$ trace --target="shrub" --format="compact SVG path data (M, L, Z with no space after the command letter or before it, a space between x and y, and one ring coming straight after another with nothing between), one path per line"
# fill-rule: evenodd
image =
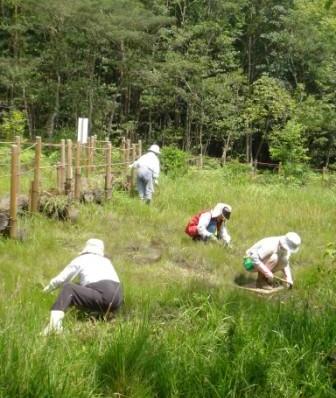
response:
M163 147L161 154L161 160L162 168L163 172L171 177L175 177L184 175L188 171L187 158L188 157L187 153L174 147L168 147Z

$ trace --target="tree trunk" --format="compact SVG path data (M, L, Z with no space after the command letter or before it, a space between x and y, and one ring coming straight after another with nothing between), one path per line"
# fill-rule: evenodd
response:
M57 74L57 82L55 96L55 101L54 110L50 116L49 117L47 124L47 135L50 139L52 137L54 133L55 121L57 116L59 112L59 95L60 89L61 79L59 74Z
M28 128L30 140L31 138L32 140L33 136L32 118L29 112L29 109L27 100L25 87L22 88L23 94L24 108L27 121Z

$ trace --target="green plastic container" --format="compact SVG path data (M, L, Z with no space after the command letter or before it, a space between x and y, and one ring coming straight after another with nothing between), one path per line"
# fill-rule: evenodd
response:
M248 271L252 271L254 269L254 265L252 259L248 257L244 257L243 264L246 270Z

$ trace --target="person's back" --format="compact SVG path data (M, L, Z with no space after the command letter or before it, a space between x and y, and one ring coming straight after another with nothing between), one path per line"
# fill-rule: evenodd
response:
M108 258L89 253L83 254L75 258L70 264L70 266L75 266L78 271L78 275L80 279L80 284L84 286L89 283L97 282L101 280L111 280L116 282L120 282L118 276L111 262Z

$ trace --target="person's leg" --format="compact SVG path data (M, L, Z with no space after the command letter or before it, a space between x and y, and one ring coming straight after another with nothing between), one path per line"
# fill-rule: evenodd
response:
M150 204L154 190L154 188L152 172L148 169L145 175L144 174L145 186L145 194L144 196L147 204Z
M54 304L51 310L65 311L71 306L80 307L95 310L104 310L105 306L103 297L101 292L91 288L90 285L86 286L82 286L75 284L70 283L66 283L63 287L61 292L58 298Z
M139 196L141 200L144 200L145 190L145 182L142 177L138 172L137 179L137 189Z
M113 311L118 309L121 305L123 301L123 294L121 284L117 282L106 280L104 280L99 282L90 284L87 286L93 289L100 293L102 297L102 311L107 311L105 310Z
M113 310L120 306L122 301L122 296L121 289L118 288L119 284L114 285L114 282L110 281L105 282L103 281L94 284L90 284L86 286L82 286L70 283L65 284L51 310L49 325L43 330L43 335L48 335L52 333L59 333L63 331L62 322L65 312L70 306L74 306L90 310L101 312L105 312L110 305Z

